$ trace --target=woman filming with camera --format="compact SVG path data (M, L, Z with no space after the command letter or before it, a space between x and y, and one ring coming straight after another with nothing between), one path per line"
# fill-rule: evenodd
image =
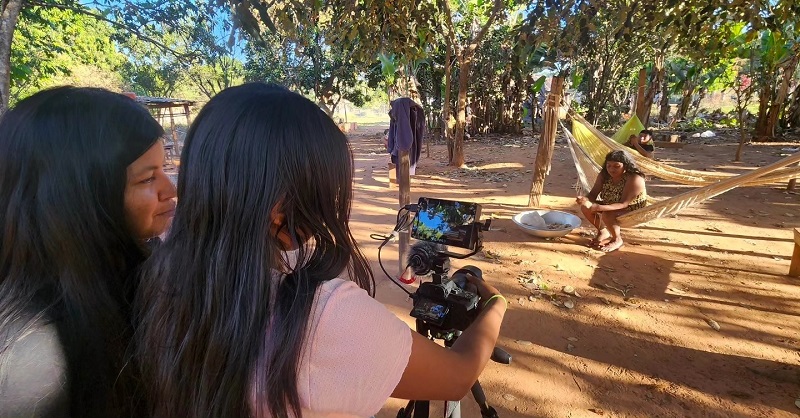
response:
M354 162L347 139L330 118L308 99L277 86L251 84L225 89L205 106L188 131L178 183L178 205L169 237L146 264L137 301L139 319L138 352L154 417L250 416L255 417L369 416L378 412L389 396L408 399L462 399L485 366L495 345L507 303L491 285L471 276L486 304L480 315L449 350L421 337L374 299L374 278L349 229Z

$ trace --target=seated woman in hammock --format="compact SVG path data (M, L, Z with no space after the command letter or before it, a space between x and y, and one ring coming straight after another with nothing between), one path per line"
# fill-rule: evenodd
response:
M644 175L637 167L634 161L625 151L611 151L606 157L601 171L598 176L592 189L587 196L581 196L576 199L584 215L597 229L597 234L590 244L604 252L615 251L623 245L619 224L617 218L622 215L645 206L647 198Z

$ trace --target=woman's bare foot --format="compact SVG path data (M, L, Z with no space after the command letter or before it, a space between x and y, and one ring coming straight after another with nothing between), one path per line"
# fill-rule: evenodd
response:
M595 248L600 246L607 245L611 238L611 236L608 230L604 228L598 232L596 236L590 241L590 246Z
M600 250L604 252L612 252L617 250L623 246L624 244L623 240L619 237L618 236L615 240L611 241L604 245L600 246Z

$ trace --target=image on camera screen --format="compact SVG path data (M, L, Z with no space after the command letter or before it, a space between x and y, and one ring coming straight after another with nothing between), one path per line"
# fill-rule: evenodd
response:
M475 203L470 203L427 198L420 198L418 205L418 212L412 227L412 237L416 239L466 248L471 248L473 244L473 224L479 215L479 206Z
M412 316L418 318L425 320L432 323L441 324L444 320L449 310L446 306L427 300L423 300L416 304L412 312Z

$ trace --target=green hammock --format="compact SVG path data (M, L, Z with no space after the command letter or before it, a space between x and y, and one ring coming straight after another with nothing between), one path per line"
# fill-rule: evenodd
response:
M625 143L631 135L638 136L641 131L645 129L638 116L634 114L612 137L613 140L618 143L621 144Z

